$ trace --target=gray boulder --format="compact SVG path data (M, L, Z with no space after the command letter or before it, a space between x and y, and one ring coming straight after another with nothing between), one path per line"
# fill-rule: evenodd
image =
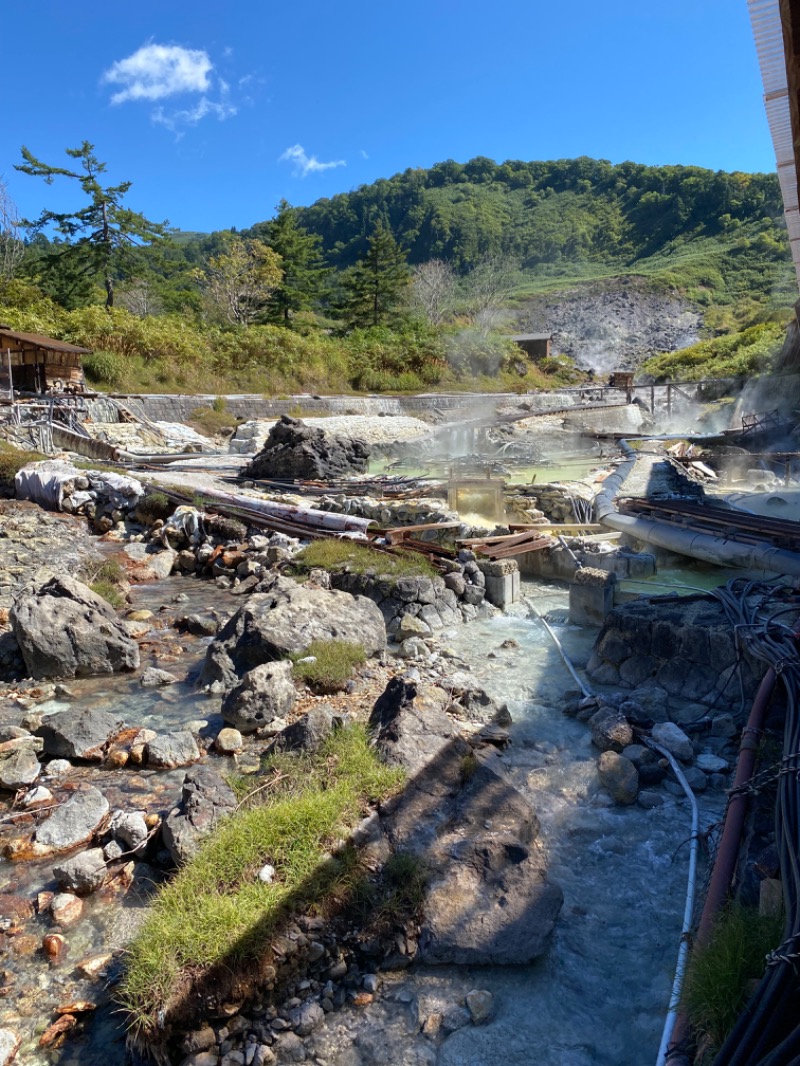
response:
M287 726L274 738L269 750L278 752L295 751L317 752L327 738L333 732L336 720L333 712L328 706L320 705L313 708L296 721Z
M38 826L35 832L34 839L41 853L65 852L89 841L101 825L109 811L109 802L95 786L85 786L73 794L70 799Z
M313 641L338 640L362 645L369 657L383 651L386 645L386 627L380 610L372 600L340 591L301 585L288 578L274 576L269 591L250 595L245 604L225 625L208 649L201 678L204 685L220 681L228 688L233 687L244 674L255 667L305 651Z
M429 964L484 965L525 965L545 951L564 899L560 887L548 881L542 851L534 844L540 825L530 805L510 781L497 754L478 755L477 764L456 798L454 810L433 852L435 863L425 898L419 944L419 961ZM487 906L487 900L503 901L502 905Z
M14 790L33 783L39 775L41 767L34 751L29 747L21 747L0 761L0 787L7 789Z
M146 762L149 767L164 769L174 769L178 767L190 765L200 759L200 753L193 734L186 729L158 735L146 745Z
M639 775L633 762L624 756L613 751L604 751L600 756L598 767L600 782L618 805L624 806L631 805L636 802L639 789Z
M159 687L176 683L178 679L175 675L155 667L149 667L143 671L140 680L141 687Z
M377 748L386 762L404 767L412 775L419 772L449 744L459 737L459 732L444 710L447 700L442 690L430 687L419 690L416 684L394 676L376 702L369 718L369 728L375 738Z
M283 660L260 665L247 672L240 683L228 693L223 702L221 712L223 719L244 734L251 733L268 726L274 719L283 717L293 708L296 698L296 692L292 679L292 663Z
M105 881L107 870L104 855L102 848L93 848L69 859L53 868L53 874L60 887L64 890L79 895L87 895L99 889Z
M118 811L113 815L110 825L110 830L116 839L121 841L130 851L138 848L147 840L148 830L143 813L136 811Z
M364 441L340 436L307 425L299 420L284 414L270 431L263 448L246 467L243 473L247 478L284 479L328 479L366 471L370 450Z
M131 639L108 603L77 580L66 576L50 578L38 586L26 588L13 605L10 614L12 629L29 673L34 678L89 676L137 669L139 665L138 645Z
M592 733L592 742L602 751L614 751L619 753L627 746L633 742L633 731L627 720L622 713L607 706L603 706L588 720Z
M55 757L93 761L101 761L107 744L124 728L124 722L112 713L97 709L68 709L45 716L35 734L44 740L44 753Z
M688 736L673 722L656 723L651 732L652 739L678 759L684 762L691 762L694 756L694 750Z
M233 811L237 804L235 794L216 771L208 766L201 765L192 768L185 776L180 804L169 813L163 824L162 832L164 843L177 866L186 862L196 851L203 838L208 835L221 817Z

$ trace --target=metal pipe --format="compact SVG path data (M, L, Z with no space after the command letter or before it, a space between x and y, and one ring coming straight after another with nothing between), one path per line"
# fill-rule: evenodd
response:
M366 535L367 529L376 524L372 520L343 514L261 499L257 497L232 494L210 487L198 491L199 495L206 499L234 507L246 508L264 515L312 528L328 529L340 532L354 532Z
M529 608L534 615L543 625L555 644L564 662L573 678L576 682L586 698L590 697L593 695L578 675L574 667L565 652L557 636L548 623L531 601L527 601Z
M618 514L614 500L634 465L637 457L626 441L620 441L620 447L627 458L605 481L594 502L595 520L612 529L626 533L639 540L716 565L732 566L800 577L800 554L764 545L742 544L709 534L695 533L652 519Z
M645 738L645 743L667 758L674 773L690 802L692 810L692 820L689 871L687 877L687 890L678 955L671 993L657 1059L657 1066L664 1066L675 1026L679 1016L678 1011L681 999L688 957L696 888L698 844L699 838L699 811L695 795L677 762L670 752L651 739Z

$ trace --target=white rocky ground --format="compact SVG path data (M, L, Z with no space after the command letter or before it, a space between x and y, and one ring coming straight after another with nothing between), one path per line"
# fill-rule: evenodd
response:
M420 419L408 416L386 416L341 415L336 416L302 419L306 425L320 428L328 432L350 438L360 438L370 444L389 444L395 442L416 440L430 435L432 427ZM244 423L238 427L229 445L230 452L240 454L254 454L262 448L268 434L276 420L252 420Z

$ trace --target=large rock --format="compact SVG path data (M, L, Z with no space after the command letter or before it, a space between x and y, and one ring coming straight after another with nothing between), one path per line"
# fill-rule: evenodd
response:
M9 614L13 632L22 653L28 673L35 678L88 676L136 669L139 664L139 648L129 636L108 603L73 577L51 577L37 587L24 589Z
M446 697L442 690L428 686L420 692L416 684L397 676L389 681L386 688L376 702L370 716L369 725L378 749L385 761L402 767L412 774L419 772L460 735L453 722L444 711Z
M298 719L287 726L276 736L269 750L277 752L298 751L315 752L319 750L325 741L332 733L337 722L332 709L324 704L312 708Z
M340 436L306 425L300 420L284 414L270 431L263 448L244 470L244 476L252 478L277 479L328 479L366 472L370 449L364 441Z
M45 716L35 734L43 739L45 753L53 757L99 761L103 759L106 746L124 727L124 722L111 712L95 709L74 709L70 708Z
M170 812L164 822L162 831L164 843L176 864L181 865L194 855L201 841L213 829L220 817L232 812L236 807L236 797L232 790L215 770L208 766L201 765L191 769L184 777L181 803Z
M53 874L60 887L65 891L79 895L88 895L101 887L106 879L107 869L102 848L92 848L63 862L53 868Z
M220 682L227 688L232 688L246 672L256 667L306 650L313 641L338 640L362 645L368 656L381 652L386 647L386 631L383 615L373 601L365 597L298 584L290 579L276 576L269 591L251 595L245 604L225 625L208 649L201 679L204 684Z
M630 759L614 751L608 750L601 754L598 765L599 776L601 784L609 793L618 805L626 806L635 803L638 795L639 787L639 776L635 765Z
M200 752L193 734L187 730L181 730L158 735L147 743L146 750L146 760L149 767L164 769L170 769L190 765L200 759Z
M268 726L274 719L283 717L293 708L296 698L296 692L292 678L292 663L283 660L257 666L245 674L239 685L229 692L223 702L221 710L223 718L241 732L247 734Z
M678 759L684 762L692 762L694 755L694 750L690 739L677 725L671 722L655 724L651 732L652 739Z
M95 786L87 786L74 793L70 799L38 826L34 837L37 853L41 854L65 852L89 841L103 822L109 810L109 802Z
M540 824L529 804L510 781L496 753L476 756L477 764L457 796L447 830L427 857L433 871L425 899L419 945L419 961L431 964L484 965L523 965L544 953L564 899L561 888L547 880L544 856L536 841Z

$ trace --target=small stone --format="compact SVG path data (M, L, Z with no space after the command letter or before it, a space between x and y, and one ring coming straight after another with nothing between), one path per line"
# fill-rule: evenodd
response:
M241 750L243 745L243 738L241 732L234 728L227 727L222 729L215 739L215 748L221 754L232 754Z
M721 773L727 770L729 766L728 761L716 755L708 753L702 753L696 757L696 767L706 773Z
M113 953L103 953L84 958L77 964L76 969L82 976L90 980L96 980L102 976L106 971L113 958Z
M119 859L124 853L123 847L115 840L113 840L104 846L103 851L104 856L107 862L113 862Z
M51 905L51 914L54 920L58 925L67 926L74 924L81 916L83 908L83 901L71 893L59 893L54 898Z
M445 1032L452 1033L470 1024L472 1018L469 1010L463 1007L455 1005L445 1009L442 1015L442 1028Z
M326 977L334 981L338 980L346 975L347 971L347 964L345 960L340 959L329 968L327 972Z
M279 1052L281 1059L289 1063L300 1062L305 1062L307 1057L305 1047L301 1038L292 1032L287 1032L282 1035L279 1044Z
M378 991L380 981L377 974L366 974L362 981L362 986L366 992L374 994Z
M44 786L37 786L25 793L21 801L21 806L26 809L38 807L44 804L52 803L54 798L52 792Z
M112 834L131 850L136 850L144 844L148 836L148 828L143 813L136 811L118 811L113 815L110 825Z
M604 751L600 757L598 765L599 776L601 785L607 790L617 804L625 806L633 804L636 800L639 787L639 775L633 763L622 755L612 751Z
M181 1045L181 1049L184 1054L193 1054L197 1052L206 1051L215 1046L217 1041L216 1035L214 1031L210 1026L206 1025L200 1029L188 1033L184 1038Z
M65 938L59 934L48 934L42 940L42 948L45 954L52 962L56 962L60 961L66 951L67 943Z
M260 881L266 884L272 884L276 872L274 867L270 864L266 864L259 870L258 877Z
M72 765L67 759L57 758L48 763L46 769L48 777L57 777L64 776L72 770Z
M10 790L14 790L33 783L39 775L41 767L36 755L29 749L21 748L0 761L0 786Z
M140 683L142 687L158 687L171 685L177 682L178 678L174 675L166 671L154 667L150 667L144 670L140 678Z
M321 1024L324 1018L324 1012L321 1006L313 1000L307 1000L290 1012L289 1020L292 1027L299 1036L308 1036Z
M726 738L732 738L737 734L738 730L736 723L732 715L728 714L722 714L712 719L711 728L711 736Z
M494 1006L494 997L489 991L483 990L472 990L465 996L465 1004L470 1013L473 1023L477 1025L484 1024L490 1020L493 1014Z
M645 809L651 809L661 807L665 802L662 794L647 790L643 790L638 793L637 800L638 805Z
M442 1028L443 1016L441 1012L434 1012L426 1017L422 1025L422 1034L430 1040L435 1040L438 1036Z
M147 744L146 757L148 766L166 769L174 769L178 767L191 765L201 757L193 734L187 730L180 730L165 734L158 735Z

